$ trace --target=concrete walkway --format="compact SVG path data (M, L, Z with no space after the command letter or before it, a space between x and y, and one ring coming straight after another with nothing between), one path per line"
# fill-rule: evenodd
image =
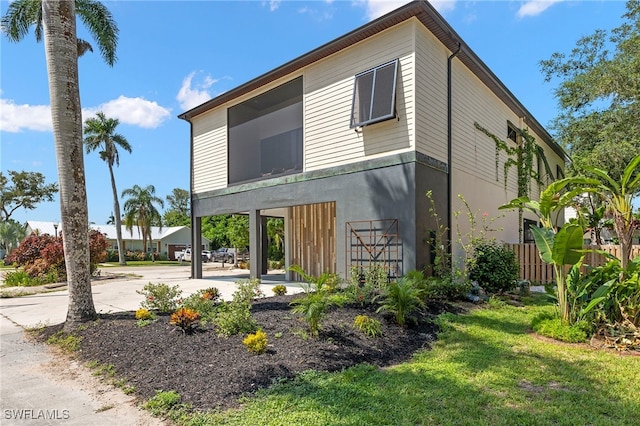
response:
M68 294L66 288L55 292L0 299L0 422L1 426L18 425L46 425L147 426L164 424L136 406L133 398L125 395L121 390L108 385L95 378L87 368L74 361L70 363L63 357L55 357L55 348L28 341L23 329L64 322L66 317ZM136 310L144 298L136 292L149 282L162 282L171 286L179 285L185 297L203 288L217 287L225 300L229 300L236 288L235 281L249 276L245 270L224 270L205 267L203 279L189 279L189 266L172 267L103 268L104 274L123 272L136 275L122 279L104 279L95 282L93 286L94 305L99 313L104 313ZM263 276L261 288L267 296L273 294L271 288L277 284L286 284L290 293L302 291L298 284L284 283L282 275Z

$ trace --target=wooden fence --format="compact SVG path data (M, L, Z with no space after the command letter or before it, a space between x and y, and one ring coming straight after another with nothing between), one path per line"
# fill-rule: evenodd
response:
M536 245L532 243L524 244L507 244L507 246L514 251L517 260L520 266L520 278L529 280L533 283L546 283L555 281L555 277L552 265L544 263L540 258ZM613 255L619 258L621 251L619 245L604 245L600 246L585 246L584 250L592 250L585 255L581 272L585 273L589 266L594 267L602 265L607 262L607 258L601 254L596 252L596 250L604 251ZM640 256L640 245L633 245L631 255L632 260L635 256Z

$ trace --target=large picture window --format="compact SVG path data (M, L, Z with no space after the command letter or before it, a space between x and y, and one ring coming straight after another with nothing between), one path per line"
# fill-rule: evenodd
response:
M302 171L303 153L303 141L302 76L258 96L228 109L229 132L228 137L228 178L230 184L253 181Z
M390 119L396 116L395 108L396 88L396 84L398 64L398 59L356 75L353 94L350 128L354 128Z

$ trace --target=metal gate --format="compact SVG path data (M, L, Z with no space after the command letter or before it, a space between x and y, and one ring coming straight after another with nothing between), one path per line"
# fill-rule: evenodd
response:
M399 225L397 219L382 220L355 221L346 223L346 263L347 268L346 275L347 277L355 266L361 275L368 269L376 267L382 268L386 271L389 281L402 275L402 244L399 237Z

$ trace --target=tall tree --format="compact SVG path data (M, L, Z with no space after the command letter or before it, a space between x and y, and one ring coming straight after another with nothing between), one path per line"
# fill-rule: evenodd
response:
M118 30L110 13L101 3L90 0L16 0L9 5L7 13L2 19L2 30L10 40L17 42L23 39L33 24L37 41L44 39L49 86L52 120L59 179L61 219L64 232L64 248L69 298L65 329L72 330L81 322L95 318L96 314L91 288L89 254L88 211L86 199L86 186L84 168L81 109L78 74L78 56L87 50L87 42L78 43L76 32L76 11L96 41L103 57L110 66L114 64Z
M599 30L578 40L576 46L569 54L555 53L547 60L541 61L541 68L547 81L560 81L555 93L561 111L553 125L558 141L568 149L572 159L570 166L574 174L587 174L586 167L594 167L608 171L609 178L620 183L625 167L640 150L640 133L637 126L640 118L640 0L628 0L621 26L609 31Z
M190 226L190 211L189 206L190 204L189 191L178 188L174 188L171 193L166 198L170 208L163 214L163 223L167 226Z
M11 216L17 209L22 208L29 210L34 209L38 203L53 201L53 196L58 190L58 186L56 183L46 184L44 175L38 172L14 171L8 170L9 178L0 171L0 221L9 221Z
M135 225L142 236L144 250L147 251L147 241L151 242L151 227L155 224L161 224L161 216L155 204L159 204L162 208L164 205L164 201L155 195L155 188L152 184L144 188L135 185L131 188L125 189L122 193L122 197L130 197L124 202L125 220L125 226L131 233Z
M99 154L100 158L107 163L110 175L111 184L114 201L114 214L120 265L126 265L124 246L121 229L122 225L119 200L113 169L114 165L119 167L119 155L118 146L131 154L132 148L124 136L116 132L116 128L119 124L119 119L107 118L103 112L98 112L95 118L88 118L85 122L84 133L85 137L84 141L87 153L100 149Z

